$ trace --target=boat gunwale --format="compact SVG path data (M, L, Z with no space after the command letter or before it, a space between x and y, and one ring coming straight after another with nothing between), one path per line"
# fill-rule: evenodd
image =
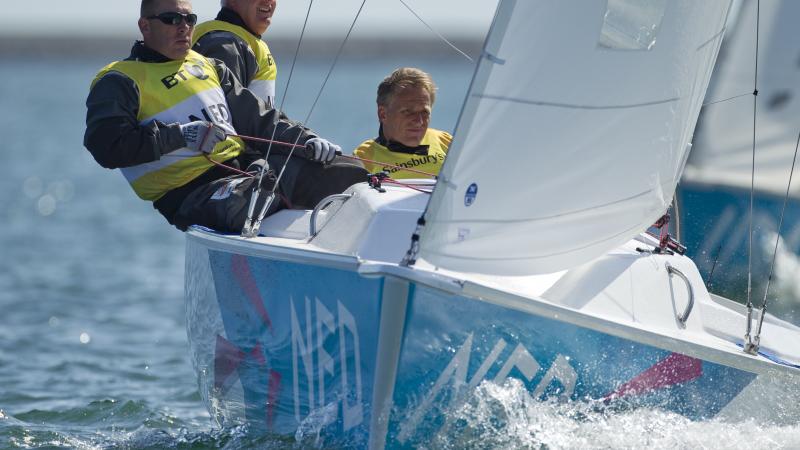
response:
M293 248L275 243L259 242L255 246L251 241L232 235L224 235L194 227L187 232L187 246L192 241L207 247L254 257L272 259L286 262L316 265L355 272L364 277L391 277L402 281L419 284L448 294L457 295L580 327L630 341L677 353L761 375L800 375L800 369L774 361L762 355L755 356L745 353L736 344L709 333L705 335L709 339L716 340L729 348L706 346L692 341L699 333L690 330L683 338L675 334L635 327L624 322L570 308L550 302L539 296L525 296L501 290L474 280L459 278L453 274L416 267L411 268L383 262L364 261L352 255L330 253L310 248Z

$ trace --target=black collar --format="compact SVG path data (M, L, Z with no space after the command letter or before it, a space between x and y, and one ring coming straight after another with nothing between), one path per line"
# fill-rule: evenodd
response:
M225 22L242 27L243 28L256 37L260 39L262 37L255 33L247 27L244 21L239 14L231 9L223 6L216 17L216 20Z
M143 41L136 41L131 49L131 53L127 60L131 60L152 63L162 63L171 61L173 60L156 51L144 45Z
M422 145L415 147L409 147L399 142L387 140L384 135L382 125L379 127L379 136L374 140L379 144L394 152L418 155L428 155L429 145Z

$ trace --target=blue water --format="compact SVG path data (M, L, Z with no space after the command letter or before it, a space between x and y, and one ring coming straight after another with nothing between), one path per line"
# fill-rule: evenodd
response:
M291 437L252 438L241 428L219 430L213 426L199 396L188 353L183 310L184 238L147 204L134 196L120 174L100 168L82 146L86 95L92 77L109 59L89 58L82 60L3 60L0 64L0 133L4 145L0 157L0 425L0 448L284 448L292 445ZM756 424L694 423L667 413L643 410L610 415L532 401L522 387L512 383L505 386L482 385L467 403L449 414L463 426L431 437L430 448L800 448L800 427L762 427ZM452 131L471 75L471 64L460 60L398 60L388 57L380 62L350 59L340 63L308 124L348 150L377 133L374 98L376 85L384 75L400 65L416 65L430 72L440 85L432 126ZM326 61L300 62L285 107L290 116L303 121L327 70ZM288 73L289 60L280 61L283 76Z

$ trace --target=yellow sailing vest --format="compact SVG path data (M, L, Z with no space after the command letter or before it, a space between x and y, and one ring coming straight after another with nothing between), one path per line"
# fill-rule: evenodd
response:
M184 60L178 60L161 63L150 63L135 61L121 61L110 64L101 70L92 82L92 86L107 73L113 71L121 73L133 80L139 91L139 108L137 119L140 124L147 124L155 120L168 124L177 122L183 124L196 120L204 120L214 122L230 134L235 134L225 96L216 71L212 63L197 52L190 51ZM155 201L171 190L186 184L205 172L214 165L201 154L184 147L163 155L156 161L120 169L138 196L144 200ZM238 138L229 137L216 145L211 155L212 159L219 162L239 156L245 144Z
M274 107L275 89L275 82L277 75L277 66L266 43L242 27L227 22L216 20L212 20L201 24L195 27L192 42L193 47L199 39L204 35L214 31L224 31L231 32L245 41L253 52L255 56L257 64L256 72L253 78L246 87L268 103L272 107Z
M391 151L386 147L381 145L374 140L365 141L353 151L354 156L396 166L404 167L436 175L440 170L452 139L449 133L429 128L420 144L429 146L427 155L418 155ZM377 163L362 162L370 173L385 171L389 173L391 177L396 179L407 178L424 178L424 175L394 167Z

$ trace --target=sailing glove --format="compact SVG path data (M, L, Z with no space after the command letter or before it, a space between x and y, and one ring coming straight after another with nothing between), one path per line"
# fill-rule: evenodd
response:
M314 137L305 142L306 147L309 151L309 159L320 162L324 164L330 163L335 157L337 153L341 154L341 147L323 138Z
M203 121L194 121L192 122L180 125L181 131L186 143L186 147L194 151L210 154L218 143L226 139L226 134L224 130L214 123Z

